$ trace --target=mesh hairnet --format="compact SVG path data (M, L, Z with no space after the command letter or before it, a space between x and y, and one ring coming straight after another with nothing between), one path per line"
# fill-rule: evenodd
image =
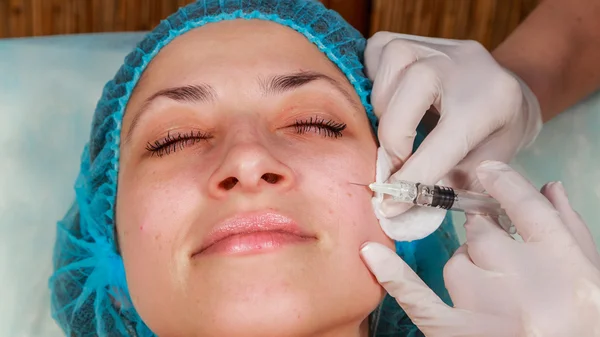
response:
M129 296L123 262L117 248L114 217L119 163L119 149L122 117L131 94L142 73L159 51L172 40L190 30L212 22L237 19L258 19L272 21L289 27L302 34L315 45L344 73L359 95L374 129L377 122L369 102L371 83L363 74L362 56L367 41L335 12L312 0L203 0L186 6L164 20L138 44L136 48L129 54L113 79L106 84L94 114L90 139L82 154L80 172L75 185L76 201L65 217L57 226L57 239L54 252L54 271L49 281L53 317L69 336L155 336L138 316ZM422 240L410 243L397 243L397 251L441 297L448 298L442 279L442 267L459 244L452 225L448 218L436 233ZM371 316L372 336L420 335L420 333L394 301L389 296Z

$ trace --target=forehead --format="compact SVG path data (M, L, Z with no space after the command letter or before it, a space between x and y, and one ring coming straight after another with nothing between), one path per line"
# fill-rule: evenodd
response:
M195 81L205 81L217 86L222 82L238 82L246 78L253 78L297 71L317 71L349 85L346 78L332 62L313 44L305 37L292 29L276 23L262 20L247 20L239 19L209 24L191 31L177 38L159 52L149 65L142 78L136 92L149 94L158 90Z

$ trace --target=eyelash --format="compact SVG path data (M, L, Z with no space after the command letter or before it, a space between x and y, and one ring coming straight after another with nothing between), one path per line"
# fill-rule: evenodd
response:
M199 142L212 138L209 134L198 131L192 131L187 133L180 133L174 136L168 133L166 137L153 143L148 142L145 149L152 154L150 155L160 157L176 152L177 150L181 150L188 146L193 145Z
M180 133L175 136L168 133L166 137L153 143L148 142L145 149L153 156L161 157L173 153L186 147L208 139L213 138L209 134L198 131L192 131L188 133ZM324 137L338 138L343 136L343 132L347 126L345 123L340 123L316 117L312 117L305 120L298 120L292 125L295 129L296 133L301 134L305 134L312 131Z
M343 133L347 126L345 123L340 123L316 117L312 117L305 120L297 120L293 125L296 130L297 134L304 134L310 131L316 132L316 133L325 137L329 137L336 138L342 137Z

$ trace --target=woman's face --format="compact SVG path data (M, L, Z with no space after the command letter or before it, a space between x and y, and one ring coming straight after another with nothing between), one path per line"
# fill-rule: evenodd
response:
M237 20L206 25L177 38L157 55L146 71L127 107L123 123L116 220L129 289L135 308L149 327L160 336L232 336L241 335L274 336L328 333L338 328L354 334L382 298L383 292L359 257L360 245L368 240L393 245L380 229L372 210L369 190L348 183L374 181L376 143L360 100L345 76L307 39L293 30L271 22Z

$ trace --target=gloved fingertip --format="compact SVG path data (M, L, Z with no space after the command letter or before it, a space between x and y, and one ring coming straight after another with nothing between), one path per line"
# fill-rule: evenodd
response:
M554 204L554 202L560 202L564 203L568 206L570 204L567 193L562 182L558 181L553 181L555 182L550 182L544 185L541 189L541 193Z
M401 259L392 250L382 244L374 242L367 242L361 246L360 253L361 256L366 265L375 276L379 282L385 282L393 279L392 275L394 271L393 266L398 262L395 260Z
M476 169L476 173L478 178L480 182L484 181L488 181L496 178L503 172L509 171L512 169L508 165L502 162L496 161L487 160L480 163Z
M487 160L480 163L477 168L477 171L496 171L500 170L501 171L506 170L510 170L510 167L505 163L499 161Z
M568 197L567 193L562 182L561 181L557 181L552 185L554 185L553 187L561 194L565 197Z
M362 250L367 251L369 248L369 246L371 242L366 242L362 244L360 248L361 253L364 251Z
M383 251L388 250L388 248L381 244L376 242L366 242L361 245L360 251L365 257L365 253L370 259L374 253Z

